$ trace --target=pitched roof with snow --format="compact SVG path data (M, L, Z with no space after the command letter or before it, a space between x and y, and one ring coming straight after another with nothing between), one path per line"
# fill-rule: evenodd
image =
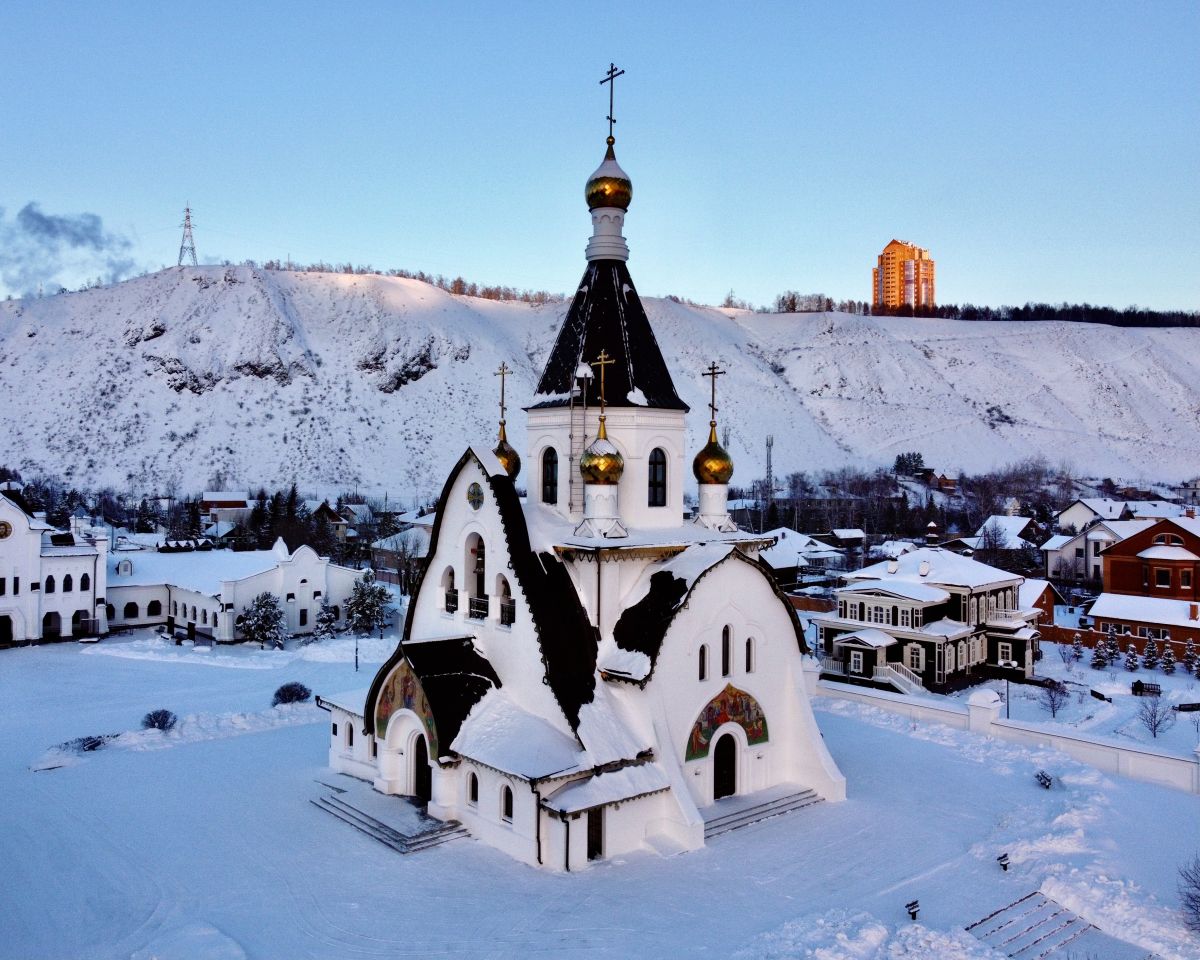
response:
M1184 547L1176 545L1155 544L1143 550L1137 554L1137 558L1148 559L1182 561L1199 561L1200 557Z
M1195 604L1185 600L1104 593L1093 604L1089 613L1092 617L1168 626L1200 627L1200 620L1191 618L1191 612Z
M618 260L597 260L589 263L546 363L536 390L533 407L566 406L580 366L596 359L603 350L616 361L605 369L606 404L617 407L643 406L687 411L689 407L680 399L625 262ZM599 376L586 380L586 401L590 407L599 404Z
M997 532L997 545L999 549L1013 550L1023 547L1026 542L1021 535L1033 520L1028 517L1001 515L993 515L987 519L976 532L975 537L982 539L985 535L985 531L991 528Z
M877 648L881 648L897 644L897 638L877 628L867 627L836 636L833 641L835 646L850 644Z
M175 552L123 552L108 555L108 584L110 588L129 586L169 585L193 591L208 596L219 596L223 582L240 580L273 569L281 559L274 550L241 551L221 550L192 551ZM132 563L132 572L126 576L117 573L119 565L126 561Z
M903 598L923 602L944 602L949 599L949 592L926 583L914 583L896 579L890 580L858 580L844 589L848 592L879 591Z
M1065 534L1057 534L1052 536L1043 543L1039 549L1043 551L1050 551L1059 549L1076 537Z
M1084 504L1100 519L1112 520L1119 519L1125 511L1126 502L1105 498L1082 498L1076 502Z
M892 560L882 561L847 575L848 581L870 580L889 582L899 581L974 588L1018 582L1022 577L936 547L924 547Z

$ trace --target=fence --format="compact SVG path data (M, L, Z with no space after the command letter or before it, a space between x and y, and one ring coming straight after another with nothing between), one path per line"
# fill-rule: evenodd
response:
M1200 795L1200 750L1190 759L1149 749L1126 746L1050 730L1043 726L999 718L1001 704L993 692L978 691L967 705L892 693L864 687L851 687L835 682L819 681L816 694L864 703L918 721L934 722L1011 742L1060 750L1072 758L1107 773L1156 784Z
M1037 628L1043 641L1071 645L1076 635L1080 635L1084 648L1093 649L1099 640L1107 640L1108 635L1106 631L1049 625L1042 625ZM1180 639L1173 638L1169 640L1157 639L1160 655L1168 643L1171 647L1176 660L1181 661L1184 655L1187 636ZM1117 638L1123 654L1131 641L1136 644L1139 652L1143 652L1148 638L1118 631Z

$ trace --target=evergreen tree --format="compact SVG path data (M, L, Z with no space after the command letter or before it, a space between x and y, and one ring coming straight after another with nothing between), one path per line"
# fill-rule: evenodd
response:
M382 629L392 611L390 603L390 593L386 587L375 582L373 571L368 569L354 584L351 596L346 603L346 616L349 627L359 633L369 634Z
M1193 674L1196 672L1197 662L1197 656L1193 639L1188 639L1185 644L1183 660L1183 665L1186 672Z
M1176 661L1171 642L1169 640L1164 643L1164 648L1161 660L1161 667L1165 675L1171 675L1175 672L1176 666Z
M1139 659L1135 643L1131 641L1128 645L1125 660L1125 666L1128 671L1133 672L1137 671L1139 667Z
M1107 642L1107 648L1105 654L1106 660L1111 664L1115 664L1121 657L1121 651L1118 639L1115 625L1110 625L1108 632Z
M1151 635L1146 643L1142 660L1142 666L1147 669L1153 669L1157 667L1159 662L1159 653L1156 639Z
M241 632L247 641L259 643L264 649L268 644L273 648L282 648L287 637L286 619L277 597L270 592L263 592L256 596L242 614Z
M1093 649L1093 654L1091 662L1092 669L1102 670L1106 668L1108 664L1106 656L1106 645L1102 642L1098 642Z
M1079 662L1083 656L1083 644L1081 635L1078 632L1074 634L1072 644L1072 657L1075 662Z
M337 622L337 618L329 604L323 599L315 620L315 625L312 639L316 641L331 639L334 635Z

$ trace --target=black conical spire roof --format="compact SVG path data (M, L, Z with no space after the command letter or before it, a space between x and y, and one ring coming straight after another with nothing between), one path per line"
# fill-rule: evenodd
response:
M614 259L590 261L538 383L533 407L565 405L580 365L594 361L604 350L615 361L605 372L607 406L614 407L640 406L688 411L688 407L678 395L625 262ZM599 375L588 382L587 405L600 403Z

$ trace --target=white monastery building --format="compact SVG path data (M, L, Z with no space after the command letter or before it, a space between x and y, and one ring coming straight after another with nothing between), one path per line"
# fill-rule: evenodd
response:
M807 649L797 618L758 555L773 539L739 531L727 515L727 488L734 464L716 440L716 364L709 442L691 461L701 503L696 519L684 520L686 414L626 266L628 251L622 230L633 187L616 160L611 136L605 158L585 187L593 224L584 275L562 325L527 413L529 498L516 494L521 458L506 440L503 386L498 446L466 450L446 480L430 536L428 566L409 606L400 644L365 691L320 698L332 711L332 768L371 782L381 793L417 796L433 817L461 822L474 836L528 863L562 871L637 849L673 851L699 848L724 798L772 789L772 797L809 791L829 801L845 798L845 781L823 743L809 704L818 671L804 666Z

